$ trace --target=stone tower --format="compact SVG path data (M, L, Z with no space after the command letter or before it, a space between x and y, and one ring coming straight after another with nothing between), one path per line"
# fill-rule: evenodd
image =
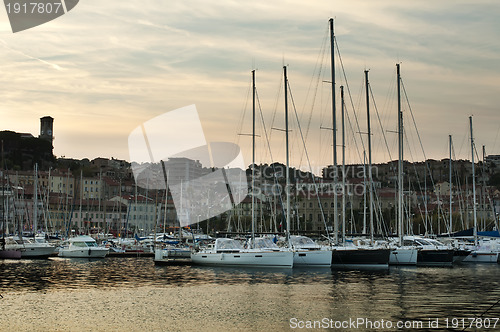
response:
M42 139L46 140L52 143L53 139L53 123L54 119L53 118L49 116L45 116L45 117L40 118L40 133L39 138Z

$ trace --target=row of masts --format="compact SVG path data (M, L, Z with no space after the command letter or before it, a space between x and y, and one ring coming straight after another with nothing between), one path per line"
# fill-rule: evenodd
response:
M333 242L339 244L338 200L337 193L338 184L337 167L337 137L335 73L335 45L334 22L331 18L328 23L330 27L331 59L332 119L333 145L333 157L334 177L333 181L334 193L334 235ZM288 88L287 67L283 66L284 82L285 129L286 159L286 219L287 241L289 241L291 221L290 210L291 212L289 189L290 191L289 160L289 132L288 109ZM372 244L374 240L374 214L372 164L371 137L368 71L365 69L366 99L367 108L368 142L368 180L370 236ZM398 86L398 113L399 155L398 172L399 194L398 232L401 243L403 234L402 223L403 210L402 197L402 146L403 128L400 98L400 79L399 64L397 64ZM256 102L255 69L252 72L252 115L253 121L252 128L252 191L255 186L255 115ZM345 139L345 116L344 87L340 86L341 101L342 137L342 188L345 188L345 148L346 144ZM252 244L255 236L255 198L252 193L252 221L251 225L252 235ZM346 226L345 211L342 212L342 241L345 245L345 232ZM342 202L343 210L345 210L345 194L342 192Z
M330 37L332 115L332 126L333 168L334 206L333 223L334 243L339 244L339 234L342 233L342 242L345 243L346 218L345 211L342 212L342 232L339 232L339 221L337 189L339 182L337 170L338 166L337 155L337 122L335 68L335 44L334 19L329 20ZM396 64L397 74L398 144L397 206L397 232L401 246L403 241L404 230L403 173L403 164L404 150L403 146L404 134L403 114L401 104L401 85L400 64ZM374 199L372 165L370 109L370 92L368 70L365 70L366 109L367 113L367 131L368 155L367 159L368 169L368 184L365 183L365 189L368 193L368 198L370 237L372 244L374 240ZM286 219L287 241L289 236L291 220L290 194L289 196L290 180L289 171L290 165L288 107L288 90L287 67L283 66L284 82L285 119L286 163ZM342 149L342 189L346 186L345 171L345 118L344 87L340 86L341 103ZM255 83L255 69L252 73L253 107L252 157L252 188L255 188L255 108L256 104L255 97L256 90ZM474 167L474 156L472 156L474 211L474 236L477 242L477 227ZM252 194L252 239L254 239L255 229L255 198ZM449 226L452 230L452 217L451 208L452 196L450 191L450 200ZM451 134L450 137L450 186L452 182L451 175ZM344 192L342 198L342 206L344 211L346 205ZM472 121L471 116L471 145L473 150Z

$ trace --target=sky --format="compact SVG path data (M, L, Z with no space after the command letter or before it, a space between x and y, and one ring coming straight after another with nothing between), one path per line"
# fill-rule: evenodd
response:
M335 33L340 57L336 55L336 94L339 101L339 85L346 86L347 127L346 132L346 163L361 163L367 135L364 70L369 70L373 162L384 162L397 159L397 138L396 63L400 63L405 92L403 107L406 132L405 159L415 160L448 158L448 134L453 136L455 158L470 159L469 116L473 115L475 143L479 153L483 144L487 154L500 154L500 20L500 4L496 1L383 1L259 1L246 2L227 0L212 2L198 0L188 1L129 0L119 1L82 0L73 10L58 19L22 32L12 33L6 12L0 9L0 129L39 134L39 118L48 115L54 118L54 152L57 157L78 158L110 157L129 160L128 137L133 130L149 120L168 112L190 105L196 105L206 140L237 143L241 148L247 165L251 162L251 137L240 134L252 133L251 100L249 95L252 69L256 69L258 99L260 104L257 145L256 162L285 161L284 132L270 128L284 129L283 65L287 65L290 89L293 99L290 109L291 165L315 171L332 162L332 130L331 119L331 97L328 28L328 18L335 18ZM341 129L338 133L338 157L341 162ZM268 144L263 129L263 122L267 130Z

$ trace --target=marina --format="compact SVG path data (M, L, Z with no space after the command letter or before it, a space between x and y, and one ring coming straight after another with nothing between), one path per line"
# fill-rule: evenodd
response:
M7 14L2 37L0 168L0 332L79 331L127 332L326 331L500 331L500 124L498 116L500 67L498 41L500 7L493 1L390 2L277 1L164 2L131 0L121 7L106 1L84 2L65 0L60 3L5 3Z
M155 266L151 257L88 259L54 257L44 260L0 260L0 289L2 310L0 314L2 325L10 331L124 331L143 331L145 327L153 331L198 331L202 320L204 331L219 331L264 330L289 331L296 322L321 321L325 318L338 321L360 318L375 321L429 322L439 320L443 330L445 320L480 317L492 319L500 316L500 307L495 305L500 297L499 264L463 264L448 268L406 266L402 267L391 267L387 270L352 270L348 271L319 268L270 269L191 266ZM368 331L372 329L361 326L355 330Z

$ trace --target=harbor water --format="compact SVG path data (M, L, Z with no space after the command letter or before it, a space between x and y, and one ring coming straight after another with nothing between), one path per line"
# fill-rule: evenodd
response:
M393 267L386 271L333 271L329 269L264 269L218 268L190 266L154 266L152 258L108 258L95 260L52 258L45 260L0 260L0 331L278 331L311 330L363 331L444 330L468 331L481 330L500 331L500 305L500 266L496 264L466 264L449 268Z

